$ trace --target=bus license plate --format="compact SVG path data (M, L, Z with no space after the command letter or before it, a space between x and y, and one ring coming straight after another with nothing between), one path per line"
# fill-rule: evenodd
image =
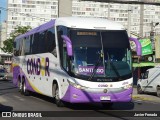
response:
M111 100L110 97L111 96L102 96L101 95L100 100Z

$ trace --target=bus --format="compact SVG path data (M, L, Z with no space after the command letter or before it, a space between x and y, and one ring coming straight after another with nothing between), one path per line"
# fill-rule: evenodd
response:
M129 102L132 100L133 82L132 69L131 50L130 46L129 39L126 29L120 24L110 20L98 18L70 17L63 17L52 20L29 31L15 38L14 43L13 72L13 82L18 88L21 93L25 95L28 95L30 91L34 92L51 97L53 97L57 106L62 106L64 102L69 103L99 103L105 106L111 106L115 102Z

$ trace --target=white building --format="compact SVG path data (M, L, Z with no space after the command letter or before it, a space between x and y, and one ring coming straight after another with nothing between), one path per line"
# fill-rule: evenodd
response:
M129 30L134 33L139 34L140 32L140 23L143 28L141 31L143 32L143 36L147 36L151 35L149 34L151 30L151 24L153 21L153 24L160 21L160 6L148 5L144 5L144 10L142 15L140 15L141 8L140 5L136 5L130 4L132 5L124 4L107 3L87 1L73 0L72 5L72 16L77 16L94 17L98 17L110 19L118 22L122 24ZM7 32L8 34L14 30L15 26L20 25L24 26L29 25L33 28L36 27L41 24L50 20L51 19L58 17L58 0L8 0L8 10L9 8L8 15L8 28ZM160 34L160 25L155 27L155 30L156 34ZM63 13L67 15L66 11Z
M4 46L3 44L3 40L4 42L7 38L6 34L7 32L7 25L6 20L4 23L3 21L1 25L0 26L0 47L1 48ZM0 53L2 53L1 49L0 50Z
M57 18L58 4L58 0L8 0L8 16L7 20L8 24L8 31L7 29L8 36L17 25L26 26L28 25L32 27L32 28L36 27L41 24L50 20L54 18Z

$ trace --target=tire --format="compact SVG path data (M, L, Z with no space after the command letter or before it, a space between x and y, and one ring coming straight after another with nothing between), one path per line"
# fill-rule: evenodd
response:
M102 103L103 108L111 108L113 105L113 103Z
M140 85L138 85L137 88L137 94L143 94L143 93L142 89Z
M59 89L58 84L54 83L56 84L53 84L53 89L54 93L53 91L54 97L55 102L57 106L58 107L63 107L64 105L62 100L60 100L59 95Z
M18 81L18 92L22 93L22 82L19 78Z
M160 86L157 86L157 97L160 97Z
M29 94L29 92L26 88L26 83L24 78L22 81L22 94L26 96L30 95Z

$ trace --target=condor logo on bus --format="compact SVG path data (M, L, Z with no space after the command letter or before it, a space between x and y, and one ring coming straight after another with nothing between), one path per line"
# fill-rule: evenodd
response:
M49 69L49 58L47 57L45 58L40 58L42 59L38 58L29 58L27 61L27 73L33 75L40 75L45 76L43 75L48 76L50 76Z

